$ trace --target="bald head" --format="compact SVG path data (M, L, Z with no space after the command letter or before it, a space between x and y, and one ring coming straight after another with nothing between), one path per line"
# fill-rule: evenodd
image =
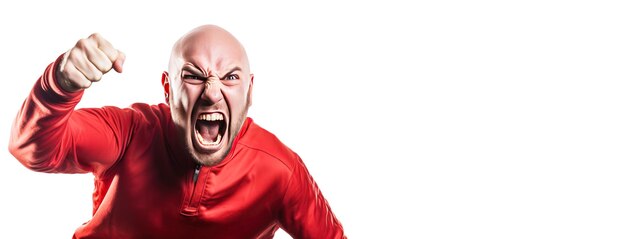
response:
M170 74L176 74L181 67L185 59L203 65L212 65L217 68L224 67L225 64L234 64L231 62L238 62L245 71L249 72L249 64L247 54L242 44L230 33L221 27L214 25L202 25L192 30L180 38L173 46L169 64L169 68ZM206 69L210 71L213 69Z

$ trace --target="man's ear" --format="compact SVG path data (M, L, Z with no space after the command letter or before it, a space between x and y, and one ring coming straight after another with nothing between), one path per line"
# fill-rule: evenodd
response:
M248 100L248 106L249 108L252 104L252 92L253 88L254 74L250 74L250 82L247 96Z
M169 106L169 94L170 90L169 85L170 87L169 80L169 76L167 71L164 71L162 75L162 84L164 91L165 101Z

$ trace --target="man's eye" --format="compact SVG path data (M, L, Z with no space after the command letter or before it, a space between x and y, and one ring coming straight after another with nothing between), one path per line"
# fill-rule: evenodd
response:
M225 77L227 78L224 79L229 80L235 80L239 79L239 76L235 74L231 74Z
M185 74L187 75L183 75L183 80L186 82L193 84L200 84L204 82L205 79L206 78L195 75Z
M201 78L195 75L184 75L183 78L185 79L198 80Z

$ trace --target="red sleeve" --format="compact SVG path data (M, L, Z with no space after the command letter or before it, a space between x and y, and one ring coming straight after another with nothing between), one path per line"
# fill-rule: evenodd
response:
M294 238L346 238L343 231L343 227L332 212L327 202L323 196L317 185L309 173L301 159L298 157L284 196L282 203L282 209L279 215L279 221L283 229Z
M35 171L59 173L78 173L93 172L98 174L103 172L111 166L120 156L128 140L131 131L133 114L130 110L123 110L116 108L89 109L73 110L82 97L83 91L71 93L60 88L55 79L55 72L62 55L53 63L49 65L42 76L38 79L29 95L24 102L13 124L9 144L9 150L24 166Z

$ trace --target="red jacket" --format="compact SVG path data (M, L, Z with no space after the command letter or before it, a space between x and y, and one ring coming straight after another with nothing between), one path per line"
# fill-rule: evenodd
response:
M73 238L272 238L279 226L295 238L344 238L343 230L299 156L283 144L272 134L260 127L248 118L235 139L232 150L219 165L198 168L178 141L168 106L164 104L155 105L137 104L125 109L110 107L73 110L84 92L68 93L59 88L53 77L58 60L47 68L26 100L13 125L9 150L21 163L32 170L55 173L83 173L92 172L95 176L95 190L93 196L93 218L77 229Z

